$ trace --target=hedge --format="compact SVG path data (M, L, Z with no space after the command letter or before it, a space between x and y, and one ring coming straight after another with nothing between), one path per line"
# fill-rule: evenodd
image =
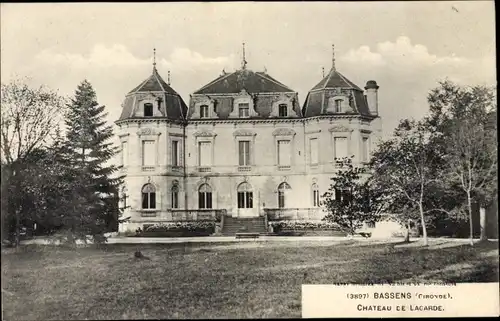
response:
M140 229L136 232L136 236L157 237L173 237L196 236L209 236L215 232L215 222L175 222L171 223L167 223L159 224L147 227L144 231Z

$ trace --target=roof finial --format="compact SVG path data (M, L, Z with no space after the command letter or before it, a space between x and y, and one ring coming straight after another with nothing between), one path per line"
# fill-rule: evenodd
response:
M334 71L336 70L335 63L335 51L334 44L332 44L332 70Z
M267 69L264 65L264 73L268 74L267 73Z
M167 74L167 84L170 85L171 84L170 77L170 69Z
M154 48L153 51L153 68L156 69L156 48Z
M242 69L246 69L246 65L247 63L245 55L245 44L243 41L242 46L243 50L242 51Z
M326 77L325 76L324 67L322 67L322 78Z

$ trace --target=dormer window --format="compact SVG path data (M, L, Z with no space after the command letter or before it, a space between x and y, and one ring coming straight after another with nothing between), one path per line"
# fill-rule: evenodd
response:
M144 116L147 117L152 117L153 115L153 104L151 103L145 103L144 106Z
M247 103L242 103L238 105L239 116L240 118L249 117L249 104Z
M287 117L288 115L288 106L285 104L280 104L279 107L279 117Z
M342 111L341 104L342 106L342 100L340 99L336 99L335 102L335 112L337 113L341 113Z
M200 108L200 118L208 118L209 116L209 110L207 105L201 105Z

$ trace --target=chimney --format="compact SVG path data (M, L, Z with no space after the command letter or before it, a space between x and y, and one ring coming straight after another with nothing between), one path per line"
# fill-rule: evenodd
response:
M376 81L373 80L369 80L366 84L365 88L366 92L366 94L365 94L369 109L371 114L377 116L378 114L378 90L379 86L377 85Z

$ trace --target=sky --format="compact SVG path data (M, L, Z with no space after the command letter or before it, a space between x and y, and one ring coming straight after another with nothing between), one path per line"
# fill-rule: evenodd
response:
M190 94L220 75L223 69L228 72L238 69L241 63L242 43L245 41L247 68L256 71L264 71L299 93L299 101L302 105L309 90L322 79L322 66L327 73L331 67L333 43L337 70L362 88L368 80L376 80L379 86L379 114L382 118L384 136L390 135L400 119L410 117L418 119L428 112L427 93L441 80L448 79L464 85L496 85L494 1L397 2L242 2L106 3L1 3L1 80L3 84L15 78L26 78L34 86L44 85L57 90L61 95L71 96L79 83L86 78L95 87L99 104L105 105L110 124L119 118L124 96L152 73L153 48L156 48L157 69L165 80L170 70L172 86L188 104Z

